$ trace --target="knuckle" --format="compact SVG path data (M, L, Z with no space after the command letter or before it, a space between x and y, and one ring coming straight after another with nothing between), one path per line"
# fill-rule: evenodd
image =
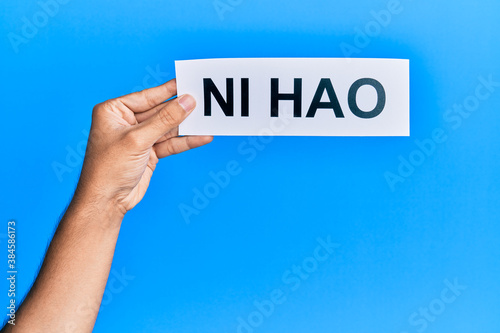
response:
M164 110L159 111L158 116L163 125L167 127L173 127L177 126L180 122L180 120L178 114L167 108L163 109Z
M173 144L168 144L166 147L166 149L168 156L176 155L178 152L175 145L172 143Z
M117 99L112 99L108 100L103 103L103 109L105 109L107 111L111 112L121 109L119 108L123 105L119 98L115 98Z
M112 100L106 100L108 101L101 102L94 106L93 111L92 113L94 117L97 116L99 116L104 113L113 109L116 104L116 101Z
M101 112L102 114L103 104L105 103L100 103L95 105L92 111L92 116L94 117L100 114Z
M143 98L150 109L156 106L157 104L155 100L152 95L151 95L147 89L140 91L140 94L142 94Z
M164 85L165 91L165 95L169 96L171 95L175 95L176 93L176 83L173 79L165 84Z

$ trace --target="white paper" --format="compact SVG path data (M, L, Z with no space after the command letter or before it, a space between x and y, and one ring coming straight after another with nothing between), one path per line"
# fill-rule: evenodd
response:
M313 58L237 58L175 61L178 95L189 94L196 99L197 105L194 111L179 127L179 135L274 135L297 136L409 136L409 60L401 59ZM294 116L294 101L284 100L278 102L277 117L271 117L271 79L278 79L278 94L294 94L294 79L300 79L301 94L300 117ZM233 116L227 116L214 96L215 92L203 88L212 82L223 99L227 103L227 78L233 79ZM245 96L244 81L248 81L248 116L242 116L242 94ZM337 117L335 111L339 112L332 97L331 88L325 89L330 84L339 103L343 117ZM319 104L309 113L314 96L323 93ZM350 89L357 108L356 113L351 110L348 98ZM210 115L206 115L205 94L209 97L211 102ZM371 118L363 118L357 115L365 115ZM323 82L322 88L318 89L320 82ZM358 81L357 87L351 87ZM275 93L275 99L281 98ZM385 102L381 99L385 94ZM379 87L378 93L375 86Z

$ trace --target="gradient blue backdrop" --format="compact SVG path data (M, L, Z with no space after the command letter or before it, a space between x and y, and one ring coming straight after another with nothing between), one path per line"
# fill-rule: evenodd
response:
M274 288L286 292L286 299L253 332L338 332L347 333L392 332L500 332L499 154L500 87L457 126L444 118L446 110L474 95L481 76L500 81L500 1L450 1L401 0L401 11L352 56L411 59L411 138L274 138L250 163L237 149L246 137L216 137L212 145L161 161L145 198L124 220L113 263L112 281L95 327L95 332L237 332L238 317L247 319L256 309L253 301L268 300ZM79 176L80 160L69 167L66 158L83 147L94 104L174 78L174 60L219 57L343 57L342 43L355 44L356 35L374 21L372 13L388 8L386 0L331 1L232 1L231 10L219 16L212 1L69 1L16 51L9 40L9 33L21 35L25 18L31 22L42 9L36 1L1 1L0 70L1 220L0 247L6 248L7 220L17 220L18 262L18 292L27 292L59 216L69 201ZM179 210L180 203L192 204L195 189L203 189L211 180L209 173L221 171L231 159L240 162L241 172L187 225ZM415 141L429 138L434 129L442 127L448 138L403 182L390 189L383 174L397 171L400 155L406 158L417 148ZM292 292L281 276L313 254L318 237L329 237L341 246ZM425 327L408 322L412 314L431 304L437 306L447 279L468 287ZM58 178L53 163L68 166L70 171ZM0 292L5 307L7 282L2 282ZM130 277L122 283L115 278L119 271ZM153 69L163 73L148 77Z

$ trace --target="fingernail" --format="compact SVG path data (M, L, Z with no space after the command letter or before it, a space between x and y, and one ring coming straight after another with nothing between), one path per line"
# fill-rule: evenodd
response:
M179 98L178 102L181 107L187 112L188 112L192 111L195 107L196 103L193 97L189 95L183 95Z

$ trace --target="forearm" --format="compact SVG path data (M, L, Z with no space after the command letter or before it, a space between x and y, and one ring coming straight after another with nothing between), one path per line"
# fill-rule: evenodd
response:
M85 194L77 191L58 227L46 254L42 267L33 287L18 312L15 326L9 326L6 332L92 332L106 284L121 223L123 214L115 209L112 204L91 194Z

